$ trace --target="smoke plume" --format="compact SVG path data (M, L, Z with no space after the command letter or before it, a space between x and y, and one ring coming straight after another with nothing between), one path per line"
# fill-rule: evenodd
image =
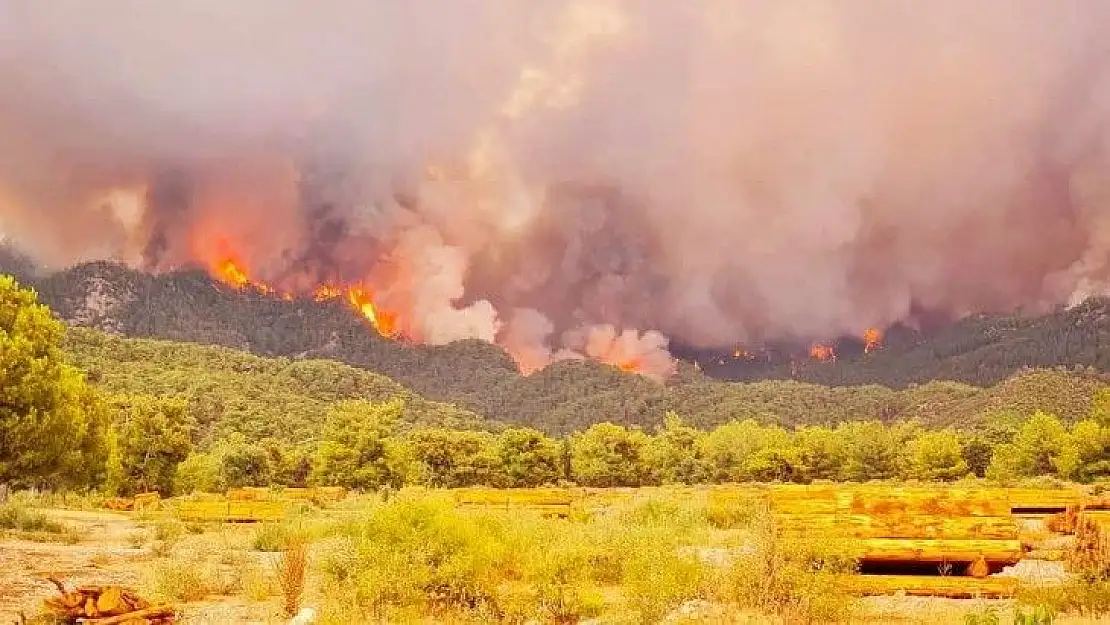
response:
M233 258L259 278L303 294L322 284L364 284L410 339L437 344L470 337L499 342L529 371L558 358L591 357L664 377L671 367L666 337L700 346L837 335L912 319L918 311L953 316L998 309L1042 309L1110 291L1110 5L1086 0L791 1L477 0L237 0L10 1L0 32L0 229L55 265L108 256L157 271Z

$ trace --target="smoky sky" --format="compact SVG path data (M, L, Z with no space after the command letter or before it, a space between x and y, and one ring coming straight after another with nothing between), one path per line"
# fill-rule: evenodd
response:
M707 346L780 338L820 338L910 319L919 309L957 316L980 311L1045 308L1106 292L1110 268L1110 4L1085 0L937 0L793 0L407 0L164 0L8 0L0 10L0 227L56 267L90 258L114 258L160 271L234 252L258 274L302 288L324 281L367 280L412 317L413 333L437 339L512 336L512 343L584 344L577 328L605 325L609 338L625 330L655 330L684 343Z

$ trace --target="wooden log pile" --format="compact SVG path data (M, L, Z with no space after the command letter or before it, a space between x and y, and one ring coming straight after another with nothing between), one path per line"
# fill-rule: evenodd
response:
M138 511L149 511L158 510L161 505L161 495L157 492L148 492L135 495L133 502L133 510Z
M99 586L95 585L79 586L74 591L67 591L63 583L53 578L49 579L58 589L58 596L45 599L43 603L43 611L53 617L56 622L71 624L106 625L161 625L175 622L175 609L169 605L153 605L140 597L132 590L116 585Z
M767 496L780 532L787 537L813 532L842 535L851 539L860 563L883 572L892 569L918 570L924 565L972 579L986 579L992 572L1022 560L1023 551L1018 524L1011 515L1012 501L1020 501L1022 505L1037 504L1037 492L1019 492L1013 499L1005 489L989 489L918 487L815 485L776 487L770 490ZM1044 491L1045 507L1072 500L1075 495ZM936 590L942 597L949 591Z
M102 506L107 509L119 511L146 511L159 509L161 505L161 495L157 492L135 494L134 498L122 498L120 497L108 498L103 501Z
M477 488L473 489L461 489L455 492L454 497L457 506L466 508L499 509L517 509L538 512L545 516L568 517L576 498L568 489L494 489Z
M107 509L118 511L129 511L133 510L134 504L134 500L130 498L108 498L103 501L102 506Z
M248 522L279 521L286 517L290 509L289 502L257 500L205 500L181 500L176 502L174 510L178 518L185 521Z

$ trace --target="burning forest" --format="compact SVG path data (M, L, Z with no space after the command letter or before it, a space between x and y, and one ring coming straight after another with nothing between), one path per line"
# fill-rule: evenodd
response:
M501 345L527 374L557 360L589 358L662 380L676 370L671 343L757 360L760 346L782 340L812 345L810 359L830 363L838 357L830 337L860 337L865 355L883 348L881 328L1018 308L1036 313L1110 291L1107 148L1110 143L1110 70L1103 60L1110 8L1081 0L850 4L745 0L638 4L627 0L483 0L390 2L261 0L143 3L107 0L90 12L77 0L16 2L0 25L0 232L53 268L91 259L112 259L152 272L199 267L231 287L277 298L343 302L384 337L434 346L472 337Z

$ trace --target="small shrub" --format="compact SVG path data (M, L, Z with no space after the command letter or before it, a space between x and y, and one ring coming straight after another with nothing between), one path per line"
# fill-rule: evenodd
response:
M1014 625L1051 625L1055 619L1056 614L1054 609L1047 605L1039 605L1027 612L1023 608L1019 607L1015 610L1014 621Z
M992 607L985 607L966 613L963 619L964 625L1000 625L1000 617L996 608Z
M292 542L295 542L295 532L285 525L280 523L263 523L258 528L252 540L252 547L255 551L272 552L279 552L288 548Z
M153 593L168 600L181 601L199 601L210 594L210 589L205 569L197 562L168 561L155 566L152 571L151 585Z
M1110 580L1110 537L1100 524L1088 518L1080 517L1075 526L1075 537L1073 545L1068 557L1068 563L1070 568L1077 577L1088 583Z
M1092 617L1102 617L1110 613L1110 581L1093 581L1079 577L1073 577L1063 584L1050 586L1032 586L1019 588L1018 599L1019 603L1025 606L1031 606L1034 613L1038 611L1051 617L1060 614L1075 614ZM1023 621L1028 623L1033 621Z
M131 548L136 549L140 549L146 544L148 536L147 532L140 530L132 531L128 536L128 543Z
M757 509L751 499L746 498L715 496L711 493L706 508L706 519L711 526L718 529L739 529L747 526L751 523L753 515L753 509Z
M159 541L177 541L184 533L184 527L180 522L170 519L162 519L155 523L153 531L153 539Z
M63 524L48 518L43 512L30 509L20 504L14 502L10 502L0 505L0 529L4 529L25 532L40 532L56 534L62 534L66 528Z

